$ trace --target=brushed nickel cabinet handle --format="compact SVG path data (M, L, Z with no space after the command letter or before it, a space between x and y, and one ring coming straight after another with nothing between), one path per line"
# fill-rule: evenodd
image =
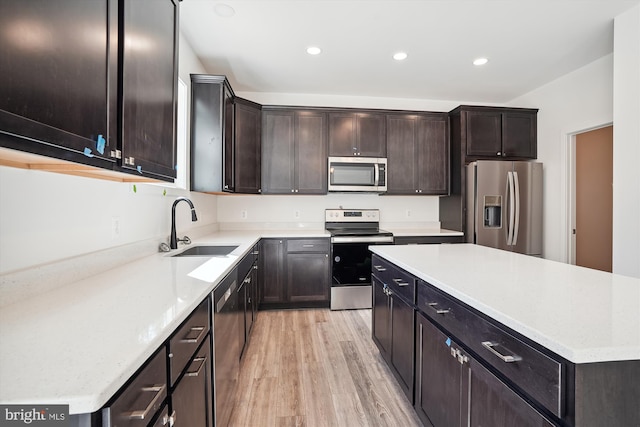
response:
M156 394L149 404L144 410L138 410L129 412L122 414L127 418L133 420L143 420L147 418L153 410L158 401L163 394L166 389L166 385L157 385L146 387L142 387L140 391L147 392L152 392Z
M387 271L387 269L380 265L374 265L374 268L379 272L383 272Z
M507 363L511 363L516 362L522 360L521 356L513 355L506 355L501 353L496 350L496 347L500 344L493 342L489 341L485 341L481 344L493 354L504 362Z
M408 282L404 282L403 279L398 278L394 278L393 281L394 282L399 286L401 287L408 286L409 284Z
M195 343L199 342L199 341L206 332L205 327L193 327L188 331L190 332L185 335L185 338L181 339L180 342L185 343ZM199 331L199 333L196 338L187 338L192 331Z
M206 363L207 358L205 357L197 357L193 359L193 362L201 362L200 366L194 371L187 371L184 376L194 377L198 377Z
M436 311L437 314L447 314L451 312L451 310L450 308L446 309L440 309L436 306L438 306L438 303L434 302L430 302L432 303L427 303L428 306Z

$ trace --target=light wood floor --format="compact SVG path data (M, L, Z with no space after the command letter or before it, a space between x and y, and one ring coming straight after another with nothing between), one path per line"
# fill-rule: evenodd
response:
M402 393L371 338L371 310L331 311L327 309L311 310L259 311L248 348L242 360L238 399L231 418L231 426L391 426L408 427L421 425L411 406Z

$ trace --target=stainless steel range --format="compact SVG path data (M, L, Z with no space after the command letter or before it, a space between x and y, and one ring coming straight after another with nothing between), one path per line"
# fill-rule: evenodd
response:
M331 310L372 308L371 267L371 253L368 248L370 245L381 244L393 244L393 233L379 229L380 212L376 209L326 209L325 214L325 229L331 233L332 258Z

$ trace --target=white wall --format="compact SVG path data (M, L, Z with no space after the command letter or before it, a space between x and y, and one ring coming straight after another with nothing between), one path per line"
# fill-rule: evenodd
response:
M614 135L613 241L613 272L640 278L640 168L638 164L640 157L640 5L615 18L614 37L614 103L613 107Z
M189 196L196 206L199 221L192 224L186 203L181 204L177 210L178 233L182 233L217 223L216 196L188 192L165 185L138 184L134 193L132 184L114 182L39 171L0 167L0 274L6 273L87 253L151 239L163 240L169 237L170 229L171 205L176 196ZM181 38L180 49L180 75L187 84L189 72L203 72L203 68L188 45ZM119 234L115 236L113 230L114 222L118 222Z
M302 106L325 107L352 108L372 108L426 111L447 112L462 104L478 104L477 102L467 101L458 101L454 100L448 101L401 98L388 98L357 96L326 95L312 94L270 93L242 92L236 92L237 95L242 97L264 105Z
M544 180L543 257L564 262L568 262L568 249L567 240L569 231L567 222L569 189L568 162L569 136L578 132L611 123L613 119L613 55L608 55L588 65L509 102L510 106L539 108L538 119L538 160L544 163Z
M613 123L614 131L613 269L614 273L640 277L640 169L637 162L640 157L640 5L615 18L614 31L614 53L509 102L511 106L536 107L540 109L538 117L538 157L545 165L544 230L544 257L564 262L569 262L568 240L570 231L568 218L570 189L569 170L569 141L572 134Z
M218 219L220 229L262 228L272 229L297 228L324 229L324 210L334 208L376 208L381 210L381 227L396 228L429 227L439 227L438 197L425 196L414 197L402 196L380 196L372 194L331 194L324 196L251 195L218 196ZM241 218L244 210L246 214L246 219Z

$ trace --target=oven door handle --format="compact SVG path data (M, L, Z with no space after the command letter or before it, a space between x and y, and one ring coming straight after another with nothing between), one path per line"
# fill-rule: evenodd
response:
M331 243L393 243L393 236L336 236L331 238Z

